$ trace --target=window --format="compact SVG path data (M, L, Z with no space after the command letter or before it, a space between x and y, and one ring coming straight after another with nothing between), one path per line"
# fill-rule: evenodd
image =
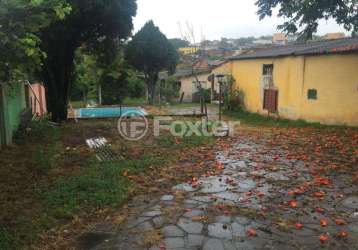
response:
M317 100L317 90L315 89L309 89L308 92L308 99L311 100Z
M263 75L266 76L272 76L273 74L274 65L272 64L264 64L263 67Z
M263 75L262 79L263 81L263 85L264 89L270 89L274 87L273 78L273 73L274 65L272 64L264 64L263 67Z

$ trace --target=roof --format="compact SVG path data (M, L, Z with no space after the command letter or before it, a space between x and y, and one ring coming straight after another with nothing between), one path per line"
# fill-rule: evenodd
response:
M328 54L347 53L358 52L358 38L344 38L346 39L327 40L311 42L303 43L298 43L289 45L273 47L256 50L252 52L236 56L229 58L232 60L253 59L262 58L268 58L288 56L316 55Z
M207 74L211 72L211 69L201 69L193 70L192 68L188 68L186 69L177 69L176 73L175 74L176 77L179 78L187 77L192 76L195 74L199 75L203 74Z

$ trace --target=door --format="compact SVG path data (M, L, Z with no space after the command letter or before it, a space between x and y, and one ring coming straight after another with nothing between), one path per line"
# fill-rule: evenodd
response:
M264 92L264 105L263 109L266 110L268 110L269 113L276 113L278 109L278 90L272 89L265 89Z

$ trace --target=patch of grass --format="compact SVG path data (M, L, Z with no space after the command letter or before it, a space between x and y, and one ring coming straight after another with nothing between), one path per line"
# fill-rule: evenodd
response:
M86 207L101 208L105 206L118 207L128 198L128 191L130 184L127 178L123 177L123 169L119 163L104 163L92 162L89 166L81 171L81 173L75 176L66 177L62 177L57 180L52 188L48 191L43 193L44 198L49 207L49 213L57 218L65 218L70 217L81 209Z
M167 147L172 148L190 148L203 145L210 145L214 144L215 140L215 138L211 136L198 136L194 135L192 136L176 137L169 135L165 135L167 136L163 136L156 138L156 142L158 145Z
M265 116L259 114L243 111L239 110L241 111L225 111L224 114L230 117L241 121L242 123L243 124L255 126L276 127L285 127L283 128L292 127L300 128L307 127L312 127L319 128L328 127L319 123L313 123L307 122L303 120L291 120L271 117Z
M126 97L123 102L123 105L136 106L145 105L147 103L145 98L136 98Z
M4 250L8 250L17 249L20 247L16 244L16 239L15 239L13 234L11 233L6 229L2 227L0 227L0 249Z

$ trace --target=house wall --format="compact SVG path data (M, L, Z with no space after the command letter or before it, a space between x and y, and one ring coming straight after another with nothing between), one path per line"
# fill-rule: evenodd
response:
M351 54L349 55L335 55L311 57L306 57L304 80L301 108L301 118L311 121L321 122L327 124L335 124L339 125L344 124L358 126L358 54ZM307 93L309 89L317 89L317 100L307 100Z
M183 77L178 80L181 82L180 94L181 96L184 91L184 95L183 102L192 102L193 100L193 82L197 80L196 79L194 76L190 76L188 77ZM211 87L211 83L208 81L209 73L205 74L202 74L198 75L199 82L200 81L205 81L207 82L206 86L202 86L206 89L210 89Z
M1 90L1 94L2 98L0 98L1 103L0 106L2 117L0 120L2 129L0 129L1 136L0 137L4 139L1 140L2 145L6 145L11 144L13 135L18 128L21 122L21 113L25 110L26 106L25 93L25 86L21 83L13 83L10 85L6 84L2 84Z
M348 55L332 55L289 57L266 59L256 59L231 61L215 69L214 72L225 72L229 73L236 79L235 88L244 92L245 98L244 102L248 111L264 114L268 113L263 109L263 92L262 77L264 64L274 64L273 79L275 88L279 90L278 112L281 117L291 119L302 119L314 122L320 122L326 124L335 124L358 125L358 54L352 54ZM318 100L309 100L307 95L308 89L316 89L318 93Z

